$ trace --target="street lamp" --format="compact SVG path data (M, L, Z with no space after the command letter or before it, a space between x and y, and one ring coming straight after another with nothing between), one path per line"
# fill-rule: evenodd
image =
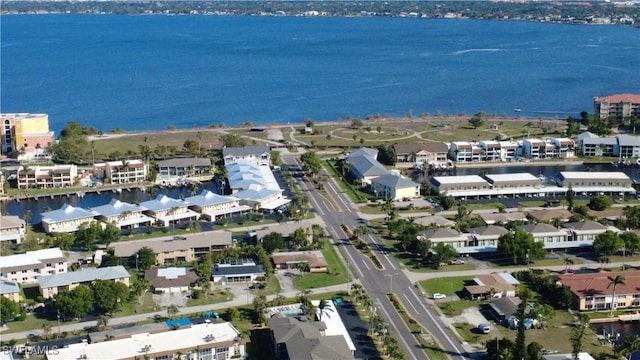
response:
M390 289L389 293L393 293L393 289L392 282L393 276L397 275L397 273L393 273L395 274L386 274L383 276L389 277L390 281Z
M57 315L58 331L58 338L60 338L61 329L60 326L60 312L61 311L57 310Z

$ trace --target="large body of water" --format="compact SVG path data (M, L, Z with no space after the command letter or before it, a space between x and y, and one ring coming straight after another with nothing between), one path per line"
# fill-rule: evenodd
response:
M592 112L592 97L620 93L640 93L640 29L620 26L578 26L519 21L446 20L397 18L322 18L223 16L35 15L2 16L1 27L1 112L49 113L51 128L59 132L70 119L106 131L116 128L128 130L165 129L171 124L181 128L223 123L230 126L249 121L256 123L286 123L311 118L318 121L375 114L402 115L428 113L456 114L483 111L488 113L547 117L575 115L582 111Z

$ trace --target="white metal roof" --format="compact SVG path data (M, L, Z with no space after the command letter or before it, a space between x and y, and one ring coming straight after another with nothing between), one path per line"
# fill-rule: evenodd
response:
M325 312L322 316L322 320L325 324L327 328L325 331L325 336L342 335L347 343L349 348L353 353L356 349L354 343L349 334L332 300L325 300L326 304L324 311ZM320 309L317 308L320 303L320 300L313 300L312 303L316 308L319 315Z
M514 173L510 174L489 174L485 175L486 178L495 182L525 181L539 181L540 179L532 174L528 173Z
M49 259L57 259L65 257L63 253L60 248L53 248L47 249L33 251L29 251L23 254L12 255L0 257L0 268L10 267L23 266L33 264L39 264Z
M603 179L630 180L629 176L623 172L576 172L566 171L559 174L565 179Z
M131 337L96 343L82 343L72 344L67 347L59 348L54 352L49 352L47 356L48 360L59 359L104 359L106 354L111 359L126 359L140 357L146 353L155 354L187 348L194 348L212 344L233 342L239 335L238 331L231 323L226 322L217 324L209 323L199 324L186 328L158 333L144 333L132 335Z
M479 183L488 184L485 179L478 175L466 175L462 176L442 176L432 178L442 185L449 184L458 184Z

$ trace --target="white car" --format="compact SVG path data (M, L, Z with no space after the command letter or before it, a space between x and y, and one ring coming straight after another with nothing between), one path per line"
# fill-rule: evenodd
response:
M439 293L434 293L432 296L432 298L437 300L438 299L445 299L446 297L446 295Z

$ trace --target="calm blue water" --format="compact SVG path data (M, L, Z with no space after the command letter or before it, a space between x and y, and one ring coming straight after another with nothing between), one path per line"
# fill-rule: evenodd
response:
M577 26L524 22L508 22L390 18L325 18L222 16L27 15L1 16L1 112L49 112L51 128L58 131L71 119L107 131L119 127L127 130L164 129L171 123L180 128L222 123L233 126L246 121L265 124L298 121L305 119L326 120L374 114L402 115L440 112L446 114L485 112L515 115L512 109L521 107L523 116L564 116L592 110L592 96L640 91L640 31L626 26Z

